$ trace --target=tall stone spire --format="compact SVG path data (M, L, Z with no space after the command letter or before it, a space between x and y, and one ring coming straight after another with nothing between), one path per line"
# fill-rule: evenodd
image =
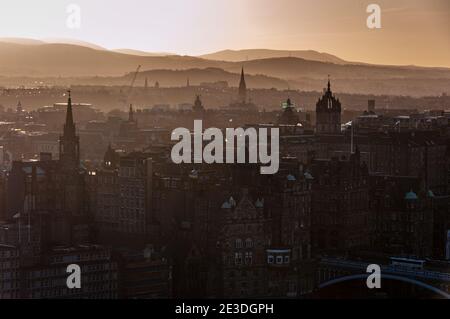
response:
M64 126L64 136L75 136L75 126L73 118L73 113L71 97L71 92L72 91L68 90L68 101L67 105L66 118Z
M60 161L65 167L72 168L78 167L80 157L79 150L79 138L76 134L76 129L75 124L73 118L73 112L72 108L71 93L69 89L68 94L68 99L66 115L66 120L64 124L63 136L60 136L59 147Z
M245 79L244 69L242 66L241 72L241 76L239 86L239 97L240 101L245 103L246 102L247 94L247 89Z

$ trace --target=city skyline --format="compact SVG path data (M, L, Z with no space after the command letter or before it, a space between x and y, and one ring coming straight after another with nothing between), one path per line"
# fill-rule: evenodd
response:
M124 5L116 1L98 1L94 3L83 0L75 1L61 1L56 4L46 0L35 3L16 1L4 5L0 14L0 37L43 39L68 38L89 42L110 49L126 48L151 52L166 52L183 55L199 55L227 49L237 50L242 49L313 50L333 54L345 60L381 64L435 66L450 67L448 53L450 49L449 23L450 7L449 1L437 0L424 2L416 0L376 1L381 9L381 29L369 29L365 23L369 15L366 11L369 1L354 2L347 0L336 3L328 0L310 1L298 1L286 0L275 2L266 0L260 1L208 1L198 0L186 2L175 0L163 2L151 1L147 2L131 1ZM80 9L80 28L68 28L67 21L71 11L67 12L69 4L76 4Z
M340 0L176 0L158 1L79 0L3 1L0 13L0 299L145 299L147 309L178 316L271 315L282 318L301 312L307 300L348 299L450 299L450 113L449 0Z

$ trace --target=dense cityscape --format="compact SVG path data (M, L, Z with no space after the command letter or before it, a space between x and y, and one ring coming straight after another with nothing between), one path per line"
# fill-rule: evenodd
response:
M0 298L95 298L99 299L174 298L354 298L436 297L429 286L450 294L450 104L446 94L429 100L422 108L390 105L374 96L350 109L333 90L334 78L324 74L323 92L308 92L309 99L314 101L315 109L302 108L298 90L272 90L272 96L284 96L269 110L256 103L258 92L247 88L245 71L242 67L238 88L225 86L233 101L212 108L202 100L212 88L206 84L189 84L175 89L188 98L177 105L156 104L144 107L121 101L124 106L105 113L80 97L92 93L88 86L55 90L53 105L29 108L17 95L0 109ZM278 128L280 133L280 168L275 175L261 175L256 164L175 164L171 159L171 131L179 126L193 129L194 120L202 120L205 127L233 127ZM381 290L375 291L349 283L326 284L335 279L366 272L368 264L379 264L384 273L419 282L424 285L388 280ZM66 268L70 264L80 264L83 284L80 289L68 289ZM159 85L149 85L147 81L140 91L163 92ZM2 95L11 93L5 88Z
M424 302L427 316L437 316L436 304L450 295L450 0L129 0L2 0L0 6L0 301L17 316L24 310L38 316L99 316L149 316L153 318L285 318L331 315L385 318L389 316L410 317Z

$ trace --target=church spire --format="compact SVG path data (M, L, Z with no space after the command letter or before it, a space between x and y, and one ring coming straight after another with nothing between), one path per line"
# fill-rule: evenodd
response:
M129 116L128 121L130 122L134 122L134 113L133 109L132 104L130 104L129 111Z
M242 102L244 102L246 101L247 93L247 89L245 79L244 69L242 66L241 72L241 76L239 86L239 97Z
M78 166L79 161L80 157L79 148L79 139L76 135L76 131L75 124L73 118L73 114L71 96L71 92L69 89L68 94L68 98L66 116L66 120L64 126L63 134L60 138L59 145L60 143L59 155L60 153L60 162L67 167L73 168Z
M75 136L75 126L73 118L73 113L71 97L71 92L72 91L68 90L68 98L66 116L66 120L64 126L64 135L67 136Z
M328 75L328 92L331 92L330 75Z

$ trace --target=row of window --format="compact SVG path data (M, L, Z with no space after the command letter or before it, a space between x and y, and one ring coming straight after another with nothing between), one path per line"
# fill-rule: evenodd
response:
M240 265L244 264L247 265L251 265L253 262L253 253L251 252L245 252L245 254L241 253L235 253L235 265Z
M290 262L290 256L288 255L283 255L285 256L279 255L269 255L268 254L267 259L268 264L276 264L280 265L285 264L289 264Z
M253 240L250 238L248 238L244 241L238 238L238 239L235 240L235 247L236 249L247 248L252 248L254 244L253 245Z

